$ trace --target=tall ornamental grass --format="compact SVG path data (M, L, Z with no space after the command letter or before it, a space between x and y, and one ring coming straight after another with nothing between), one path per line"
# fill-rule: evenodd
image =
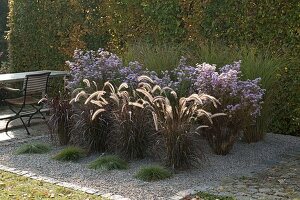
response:
M128 62L134 60L135 60L143 64L148 70L158 72L156 73L161 73L162 71L171 70L174 68L178 65L178 61L180 58L184 50L184 46L183 46L179 44L169 44L151 45L146 43L139 42L128 45L127 50L124 54L123 56L125 61Z
M161 141L157 142L163 144L165 149L165 158L166 165L174 169L181 169L188 168L195 164L199 164L203 154L201 152L201 147L197 141L197 135L193 129L193 122L197 119L204 117L211 121L212 118L218 116L218 114L213 115L203 109L206 101L212 102L215 107L219 102L213 97L202 93L198 94L195 93L187 97L180 97L170 88L166 87L162 88L158 85L150 86L154 82L148 77L142 76L138 78L140 82L139 87L136 91L141 95L142 95L145 102L140 103L136 102L134 106L143 107L151 110L155 127L161 136Z

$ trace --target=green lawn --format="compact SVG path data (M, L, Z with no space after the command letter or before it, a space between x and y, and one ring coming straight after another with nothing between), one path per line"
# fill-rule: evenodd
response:
M94 199L103 200L103 198L93 195L86 194L82 192L76 191L41 181L34 180L32 179L6 172L0 170L0 200L23 199L46 199L75 200L92 200Z

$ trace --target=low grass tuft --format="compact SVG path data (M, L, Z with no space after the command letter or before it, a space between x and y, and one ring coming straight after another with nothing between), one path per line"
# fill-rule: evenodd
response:
M172 175L172 173L168 170L160 166L152 165L154 166L145 166L141 168L135 176L137 178L144 181L156 181L166 179L171 177Z
M117 156L112 155L108 155L106 156L102 156L97 159L94 161L90 163L89 168L93 169L102 170L120 170L127 169L128 167L128 163L124 160L120 158Z
M32 143L30 144L25 144L20 147L17 149L16 154L41 154L49 152L51 149L51 147L49 145L41 143Z
M53 157L53 159L63 161L77 161L82 158L86 156L86 152L82 149L78 147L71 146L69 147L68 147L59 152L58 154Z

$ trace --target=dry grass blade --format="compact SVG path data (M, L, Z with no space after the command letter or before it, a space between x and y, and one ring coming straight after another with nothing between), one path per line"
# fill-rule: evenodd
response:
M139 76L137 80L139 81L137 82L146 81L147 81L151 83L152 84L154 84L154 82L150 77L146 76L142 75L144 76Z
M95 92L89 96L85 102L85 104L88 104L93 98L97 96L98 100L99 98L99 94L101 96L105 94L105 91L97 91Z
M94 85L96 90L98 90L98 86L96 82L94 81L92 81L93 85Z
M118 91L120 91L125 88L126 89L130 88L129 87L127 83L123 83L118 87Z
M112 93L111 94L109 98L113 100L117 105L118 107L120 103L120 100L118 96L116 95L118 94Z
M160 94L162 91L162 90L160 86L159 85L155 85L151 91L152 94L156 92L157 90Z
M116 93L114 86L108 81L104 83L103 90L107 87L109 87L107 88L111 91L109 92Z
M188 97L186 99L187 102L192 101L193 101L198 104L202 105L203 103L202 99L199 95L195 94L193 94Z
M145 96L146 96L149 101L152 102L153 102L153 98L151 94L147 91L145 89L141 89L139 88L135 90L140 93L141 93Z
M142 108L143 110L144 106L145 105L135 102L129 102L128 105L134 106L140 108Z
M88 94L84 91L80 91L82 92L79 92L76 96L74 101L77 102L80 100L80 97L86 97L84 98L88 97Z
M152 112L153 120L154 120L155 130L158 131L159 130L158 123L158 118L156 113L154 112Z
M168 87L163 87L162 90L163 92L172 91L170 92L174 91L172 88Z
M74 95L76 96L78 94L78 92L82 91L84 89L82 88L76 88L74 91L73 89L72 96ZM75 94L76 94L76 95L75 95Z
M83 81L86 85L86 86L90 88L91 86L90 81L87 79L83 79Z
M95 120L97 116L101 113L105 111L105 109L101 108L97 110L96 110L92 116L92 120Z
M92 100L91 99L90 103L94 104L100 107L103 107L105 104L104 105L102 101Z
M216 117L222 116L226 116L228 114L222 113L217 113L210 116L211 119L212 117L212 119Z
M148 83L144 82L140 82L138 85L139 88L142 88L148 90L146 91L151 91L152 89L151 85Z

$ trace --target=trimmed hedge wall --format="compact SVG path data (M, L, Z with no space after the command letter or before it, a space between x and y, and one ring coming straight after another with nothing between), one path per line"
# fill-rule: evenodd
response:
M207 6L204 12L204 18L201 24L203 28L203 34L208 38L222 41L230 45L243 44L248 43L256 45L260 47L269 46L276 50L282 49L286 51L291 51L295 55L300 55L300 19L299 15L300 11L300 4L299 0L258 0L247 0L243 1L233 0L212 0Z
M7 25L8 7L8 0L1 0L0 3L0 52L2 52L4 53L3 57L0 58L0 61L5 60L5 57L7 53L7 41L5 39L5 31L9 30L8 29L6 25Z
M127 43L137 40L145 40L151 43L182 42L198 43L204 40L217 41L230 45L241 45L250 43L262 47L268 45L276 51L280 50L289 51L296 55L300 55L300 19L298 15L300 11L300 4L298 0L287 1L283 0L263 0L259 1L253 0L240 1L236 0L209 0L205 1L185 0L167 0L163 1L143 0L105 0L101 1L95 0L88 1L80 0L46 0L42 1L36 0L28 1L10 0L10 17L9 24L10 28L9 39L10 58L13 71L28 70L42 68L62 68L64 61L70 57L75 48L96 49L100 47L105 47L116 52L123 51Z
M64 62L71 58L75 48L88 49L96 49L103 47L117 53L125 51L127 44L139 40L145 41L153 44L170 43L186 43L192 46L206 41L215 41L231 46L237 46L251 44L262 48L267 46L275 52L288 52L289 56L299 58L300 52L300 2L296 0L247 0L243 1L237 0L207 0L203 1L191 0L167 0L163 1L143 0L52 0L33 0L29 1L17 0L10 0L9 27L9 55L12 71L22 71L42 69L65 69ZM278 108L282 103L282 99L286 99L290 106L285 107L284 112L280 113L274 123L275 130L279 132L295 133L299 128L295 120L299 119L295 113L300 112L293 110L295 106L299 106L299 94L290 93L286 93L286 88L295 88L299 79L294 76L298 76L299 62L286 72L283 70L281 76L282 86L278 96ZM288 125L282 123L282 119L287 116Z

